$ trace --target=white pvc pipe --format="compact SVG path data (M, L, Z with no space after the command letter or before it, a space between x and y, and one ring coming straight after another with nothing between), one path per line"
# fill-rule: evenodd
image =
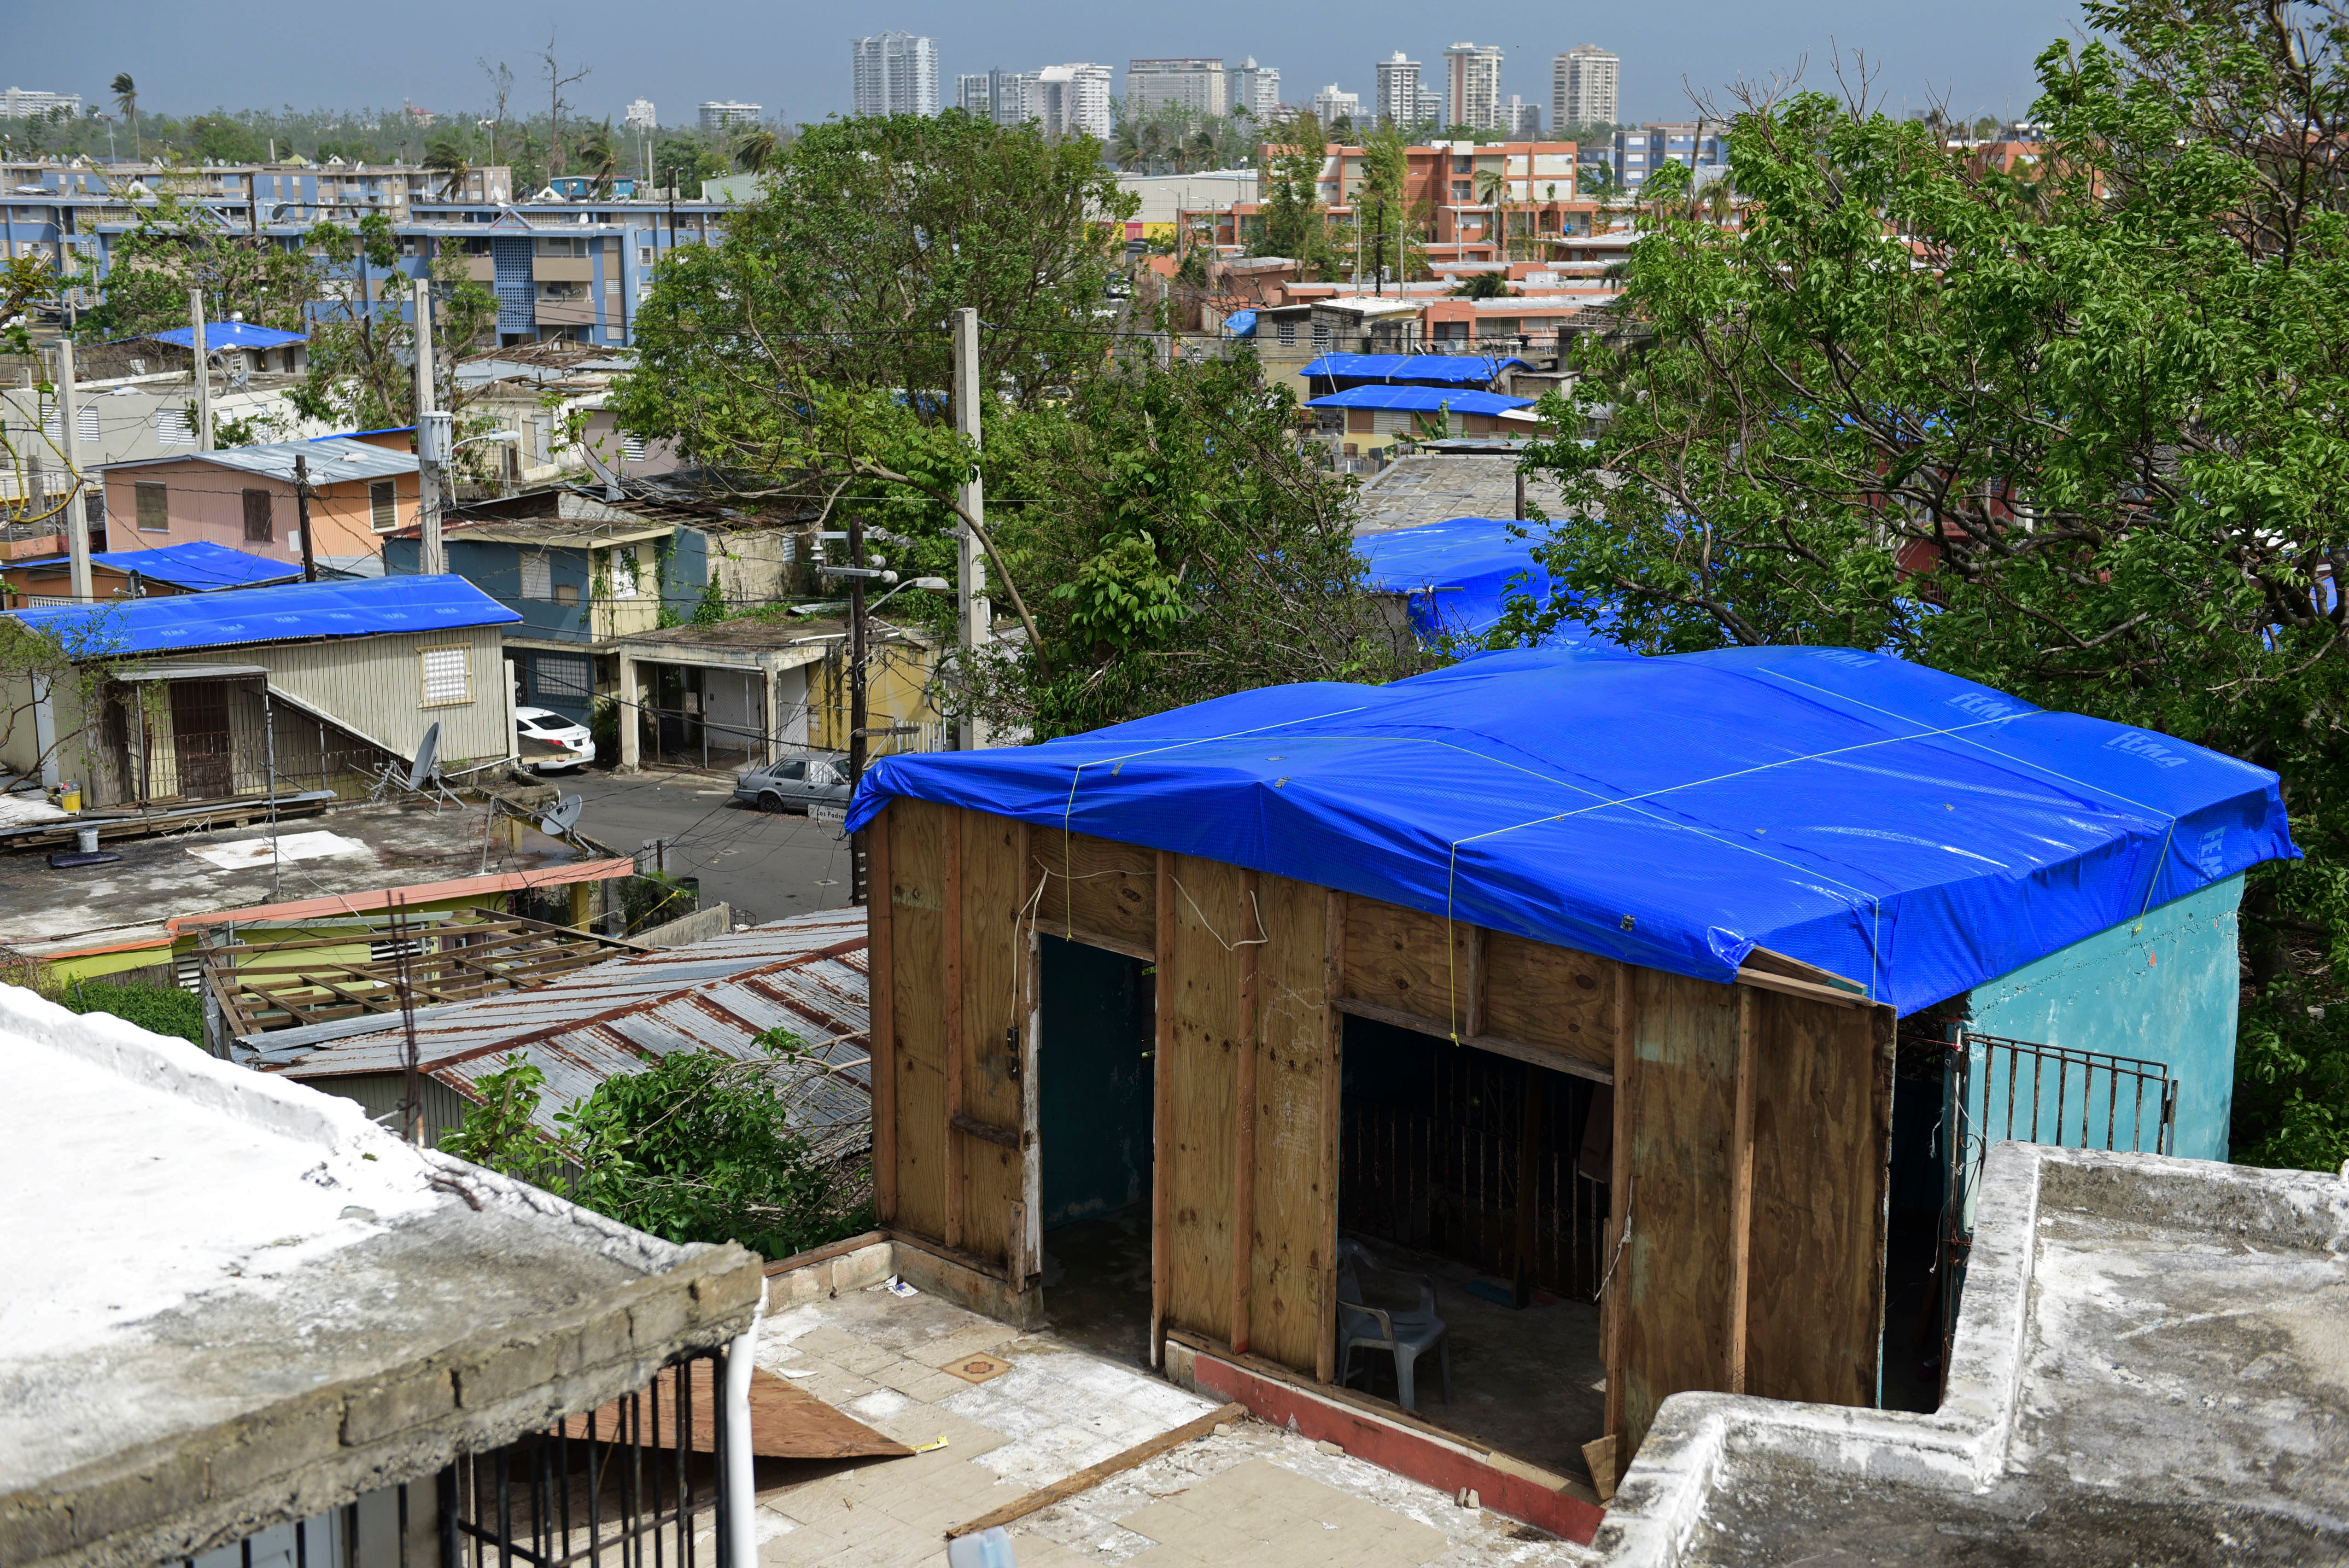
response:
M728 1532L729 1556L732 1568L756 1568L757 1559L754 1533L755 1481L748 1397L759 1328L766 1306L767 1288L762 1278L761 1296L750 1326L731 1342L728 1350L724 1418L726 1422L727 1511L723 1527Z

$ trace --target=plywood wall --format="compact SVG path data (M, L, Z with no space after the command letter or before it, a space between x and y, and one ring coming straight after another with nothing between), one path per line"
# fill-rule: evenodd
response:
M1154 1302L1161 1327L1185 1330L1326 1379L1331 1373L1341 1016L1357 1014L1612 1086L1616 1157L1609 1242L1630 1231L1609 1274L1610 1426L1626 1463L1662 1399L1683 1389L1729 1389L1857 1405L1873 1399L1879 1332L1890 1096L1889 1011L1833 992L1832 977L1763 954L1740 984L1713 985L1226 865L900 799L876 825L889 895L874 937L889 948L885 1074L892 1180L879 1181L886 1223L1018 1271L1034 1264L1021 1242L1023 1204L1033 1205L1033 941L1036 929L1155 961L1160 1016L1155 1062Z

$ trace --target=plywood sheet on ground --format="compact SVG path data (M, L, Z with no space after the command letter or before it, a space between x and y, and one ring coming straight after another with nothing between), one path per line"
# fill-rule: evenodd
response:
M752 1451L757 1457L784 1459L833 1459L903 1456L913 1451L785 1380L754 1366L749 1389ZM714 1386L714 1362L705 1357L689 1362L690 1375L686 1386L692 1452L715 1452L715 1423L719 1404ZM649 1396L639 1397L647 1446L667 1449L675 1448L678 1367L670 1367L657 1375ZM622 1430L622 1401L613 1401L593 1413L595 1437L611 1442ZM590 1417L574 1415L561 1423L566 1438L585 1439L590 1434ZM660 1418L656 1425L651 1410L657 1398Z

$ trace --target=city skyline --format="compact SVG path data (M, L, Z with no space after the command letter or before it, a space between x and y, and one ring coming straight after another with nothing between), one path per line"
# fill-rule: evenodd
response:
M858 32L900 31L936 38L941 89L960 75L1090 59L1112 64L1121 97L1129 58L1251 57L1281 73L1285 101L1302 102L1325 83L1374 100L1374 64L1397 50L1427 64L1426 85L1436 87L1444 48L1465 33L1503 50L1498 95L1549 106L1555 55L1593 41L1622 59L1624 121L1682 119L1692 112L1682 82L1715 93L1738 76L1763 79L1809 60L1806 82L1833 90L1830 49L1865 49L1887 110L1898 114L1947 92L1960 112L2023 116L2035 93L2030 61L2053 38L2075 32L2077 6L2064 0L1997 0L1957 16L1865 6L1853 0L1806 0L1770 10L1711 4L1642 14L1597 27L1531 4L1500 4L1447 24L1391 0L1372 0L1337 29L1312 18L1206 3L1178 18L1119 19L1093 9L1046 5L997 14L925 0L892 6L825 42L776 27L771 13L735 0L701 0L674 9L673 24L647 35L611 0L578 0L554 37L557 57L594 67L592 76L565 88L569 114L619 122L632 99L667 104L666 123L690 123L690 106L709 100L761 102L770 116L798 123L852 109L852 79L841 57ZM336 50L285 0L252 0L230 34L181 8L136 5L101 38L57 10L28 15L12 33L15 85L111 108L108 84L119 70L137 77L141 110L176 115L294 105L356 110L410 102L450 111L480 107L489 96L474 56L507 61L516 75L510 112L544 113L544 82L533 77L547 26L437 0L417 0L413 46ZM239 42L258 28L283 46L257 53ZM626 32L626 47L603 42Z

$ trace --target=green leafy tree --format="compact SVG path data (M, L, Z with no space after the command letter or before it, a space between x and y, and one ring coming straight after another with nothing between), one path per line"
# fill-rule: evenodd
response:
M2090 41L2052 45L2038 59L2049 152L2034 181L1971 169L1930 124L1898 122L1811 92L1744 106L1728 138L1731 173L1759 219L1732 232L1690 213L1679 165L1650 177L1648 233L1631 250L1624 333L1585 349L1574 407L1549 406L1561 429L1599 421L1595 445L1558 440L1529 459L1561 481L1568 504L1541 547L1570 604L1614 606L1624 642L1657 653L1736 644L1808 643L1883 649L2030 697L2213 747L2280 772L2305 861L2259 869L2241 906L2246 982L2233 1147L2249 1162L2335 1166L2349 1153L2349 651L2340 583L2349 565L2349 83L2338 7L2303 29L2298 15L2185 0L2089 0Z
M232 162L256 162L264 160L266 150L262 138L238 119L218 110L212 115L198 116L188 123L187 131L191 151L200 158Z
M805 1043L781 1030L760 1039L760 1054L747 1059L704 1049L671 1052L642 1071L605 1078L587 1098L554 1115L562 1135L547 1140L533 1121L543 1096L544 1075L517 1054L485 1079L461 1126L442 1138L443 1150L557 1192L622 1222L677 1243L735 1241L771 1258L790 1256L870 1227L870 1206L858 1196L864 1172L846 1168L794 1126L792 1101L779 1087L788 1069L806 1061Z
M1300 113L1277 129L1278 144L1268 149L1268 160L1262 175L1264 231L1257 253L1291 258L1300 263L1301 275L1318 275L1332 265L1326 211L1319 200L1319 185L1327 158L1327 137L1318 119L1310 113Z
M1433 208L1426 199L1413 200L1409 195L1408 135L1390 123L1382 123L1363 139L1363 179L1354 201L1358 216L1367 216L1372 224L1372 248L1365 257L1381 254L1392 277L1406 281L1428 275L1423 237ZM1378 236L1384 235L1384 246L1377 246Z

